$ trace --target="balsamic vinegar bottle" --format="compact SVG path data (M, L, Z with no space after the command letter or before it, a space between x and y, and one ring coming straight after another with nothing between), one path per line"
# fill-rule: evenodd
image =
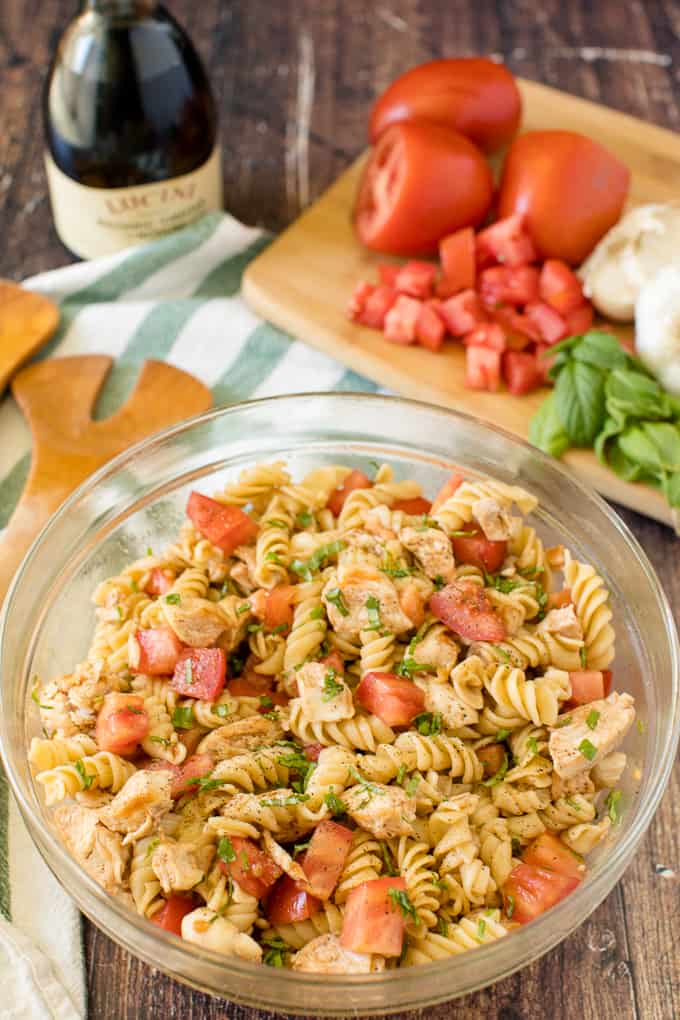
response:
M163 6L151 0L84 0L79 15L64 32L49 72L44 93L44 114L48 187L56 229L63 243L76 255L87 258L108 254L177 229L222 206L222 183L215 104L203 66L187 35Z

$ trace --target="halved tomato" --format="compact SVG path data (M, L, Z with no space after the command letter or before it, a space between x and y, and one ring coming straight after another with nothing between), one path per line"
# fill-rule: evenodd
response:
M503 641L507 635L505 626L502 620L495 612L484 591L480 586L468 581L461 580L453 582L431 596L429 604L433 614L455 633L472 641L489 641L494 642Z
M569 705L583 705L605 697L605 682L603 672L592 670L580 670L578 671L570 671L569 675L572 691Z
M335 516L339 515L343 507L346 500L352 491L359 489L363 489L372 487L372 482L364 472L354 469L350 473L345 479L342 485L332 493L328 501L328 507Z
M514 868L502 889L505 909L513 921L523 924L529 922L562 900L580 884L580 879L566 876L525 863L520 863Z
M369 248L396 254L424 255L436 253L439 240L459 228L477 225L483 221L491 205L493 186L490 168L479 150L467 139L448 128L423 120L392 125L380 136L364 170L360 183L354 213L354 224L359 240Z
M184 651L178 658L170 685L173 690L185 696L208 701L215 701L224 689L226 678L226 654L222 648L192 648Z
M167 899L163 907L154 913L150 919L153 924L176 935L181 937L181 923L184 917L196 908L196 901L189 895L181 895L173 892Z
M499 389L501 373L501 352L486 346L466 346L466 365L465 386L468 388L495 392Z
M442 268L442 276L437 286L437 293L439 297L450 297L463 290L474 288L476 277L476 247L474 230L470 227L466 227L449 235L441 240L439 244L439 256Z
M260 899L265 896L270 888L275 884L282 874L282 870L269 855L262 850L253 842L246 838L231 836L229 840L234 856L234 860L226 860L222 857L218 861L219 867L222 872L229 875L245 892Z
M172 629L168 625L154 628L140 629L130 636L128 643L128 657L130 671L135 674L152 675L172 675L179 657L185 647Z
M472 521L461 529L466 534L458 534L451 538L454 555L457 562L470 564L488 572L493 573L498 570L506 556L507 542L502 540L488 540L479 526Z
M423 692L411 681L387 672L367 672L356 689L356 698L365 709L378 717L389 726L408 726L416 716L424 711L425 701Z
M568 848L557 836L549 832L544 832L529 845L522 855L524 863L555 872L570 878L581 879L585 872L585 865L581 857Z
M306 920L318 912L321 907L321 900L314 896L288 875L284 874L278 880L267 897L265 907L266 917L272 925L293 923Z
M258 525L244 511L237 507L223 504L218 501L192 490L187 504L186 513L196 528L206 539L229 555L237 546L251 542L258 534Z
M309 881L312 893L321 900L327 900L333 893L341 874L353 840L352 830L329 819L324 819L315 829L304 859L303 869Z
M141 696L116 692L110 692L105 696L97 717L95 735L100 750L112 752L123 756L133 753L141 741L147 736L149 729L149 718L144 706L144 700Z
M405 919L398 905L390 895L390 891L406 892L406 881L400 877L386 877L367 881L352 889L346 903L340 940L343 947L353 951L397 958L401 953L405 928Z

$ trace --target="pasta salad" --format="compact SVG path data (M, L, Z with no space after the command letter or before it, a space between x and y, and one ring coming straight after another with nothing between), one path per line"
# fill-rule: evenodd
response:
M213 497L192 491L178 540L159 555L147 554L98 586L94 595L97 620L89 656L70 673L35 684L44 735L30 743L30 764L67 849L105 890L157 925L217 953L313 973L368 973L440 960L494 941L557 903L581 883L585 856L606 837L619 816L618 782L627 762L619 747L635 717L633 697L610 690L615 639L608 593L600 575L561 546L546 548L527 519L538 503L529 492L497 480L451 477L431 503L413 480L397 481L386 464L373 477L344 466L320 466L296 483L281 462L249 468Z

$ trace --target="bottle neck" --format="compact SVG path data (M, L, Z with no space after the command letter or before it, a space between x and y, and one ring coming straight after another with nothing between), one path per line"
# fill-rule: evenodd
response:
M86 12L90 11L107 16L145 16L151 14L157 6L157 0L81 0L81 11Z

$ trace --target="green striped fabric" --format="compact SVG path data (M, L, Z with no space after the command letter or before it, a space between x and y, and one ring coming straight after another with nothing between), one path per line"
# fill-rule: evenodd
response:
M107 418L127 399L145 357L165 360L195 375L213 390L215 405L288 392L323 389L376 391L374 384L255 317L240 296L242 270L268 242L268 237L224 215L212 215L182 231L145 246L118 255L57 270L25 281L26 285L60 303L60 328L40 357L88 353L114 354L116 361L94 410L96 418ZM74 1006L74 1016L80 1016L85 1004L78 915L31 846L0 769L0 913L45 953ZM0 405L0 529L5 527L24 485L30 465L30 436L13 399L7 397ZM0 929L0 980L2 976L2 933ZM33 908L39 903L49 905L49 910ZM24 880L30 864L31 882Z

